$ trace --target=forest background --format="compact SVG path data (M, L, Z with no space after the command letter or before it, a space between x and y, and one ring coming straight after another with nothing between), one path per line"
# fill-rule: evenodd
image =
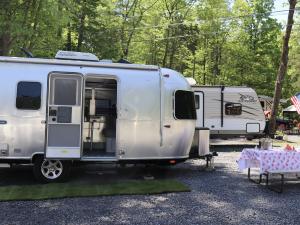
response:
M273 96L275 82L279 64L282 41L286 24L277 20L274 15L282 13L288 14L288 9L274 9L274 0L124 0L0 0L0 55L24 56L19 47L26 48L33 53L35 57L53 58L58 50L66 50L90 52L95 54L102 59L112 59L116 61L122 58L134 63L153 64L174 69L189 77L194 77L199 85L241 85L253 87L260 95ZM283 87L282 98L289 98L300 90L300 45L300 22L298 18L298 9L296 9L296 17L290 43L289 65L287 75Z

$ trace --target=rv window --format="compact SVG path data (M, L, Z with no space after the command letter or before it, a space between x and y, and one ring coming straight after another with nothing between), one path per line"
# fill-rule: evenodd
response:
M225 106L225 115L241 115L242 113L242 105L239 103L226 103Z
M18 109L29 110L36 110L40 109L41 103L41 83L37 82L27 82L23 81L25 82L19 82L17 86L17 91L16 106Z
M190 91L185 91L179 90L175 92L175 115L176 119L196 119L195 100L195 98L194 93Z
M200 101L199 103L200 99L199 101L199 95L195 95L195 108L198 109L200 108Z
M77 103L77 80L73 79L64 79L58 78L60 79L55 79L55 85L54 104L57 105L76 105Z

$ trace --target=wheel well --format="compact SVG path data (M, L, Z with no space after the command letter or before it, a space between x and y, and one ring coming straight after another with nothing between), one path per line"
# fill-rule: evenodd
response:
M32 156L32 160L31 160L33 164L35 161L35 160L41 157L44 157L44 154L35 154Z

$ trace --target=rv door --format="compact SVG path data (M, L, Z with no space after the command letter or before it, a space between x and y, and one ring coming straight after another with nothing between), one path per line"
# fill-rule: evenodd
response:
M47 127L46 154L46 158L57 159L77 159L81 157L81 137L82 115L82 101L83 77L81 74L51 73L48 79L48 90L47 123Z
M194 92L195 96L195 106L197 115L196 128L199 128L204 127L204 93L202 92L198 92L196 91Z

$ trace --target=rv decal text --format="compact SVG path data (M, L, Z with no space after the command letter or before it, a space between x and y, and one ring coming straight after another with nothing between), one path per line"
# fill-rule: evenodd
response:
M253 102L253 103L258 101L253 97L254 96L240 94L240 98L239 102Z

